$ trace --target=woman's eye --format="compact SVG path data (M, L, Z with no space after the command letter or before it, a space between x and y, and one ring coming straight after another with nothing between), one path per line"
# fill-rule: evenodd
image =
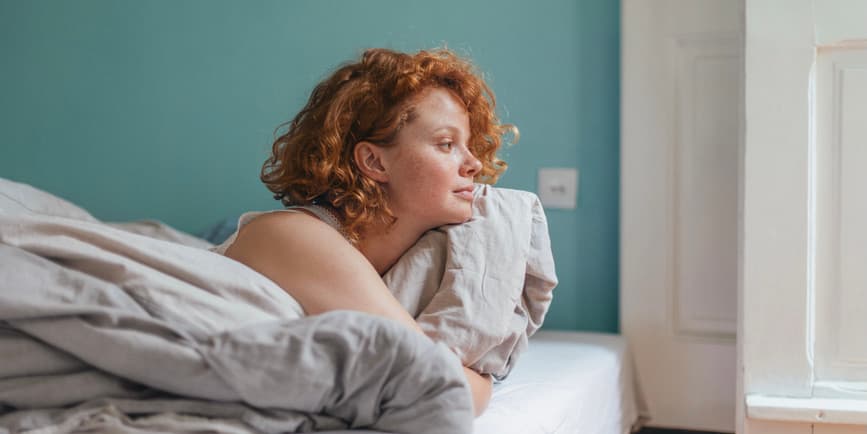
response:
M444 142L446 143L441 143L439 146L444 149L447 150L451 150L453 146L453 143L451 142Z

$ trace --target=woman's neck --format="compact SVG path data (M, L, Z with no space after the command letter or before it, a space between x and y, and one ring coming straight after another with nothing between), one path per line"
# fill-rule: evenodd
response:
M369 261L380 275L384 275L410 247L412 247L425 231L423 228L412 228L398 220L395 224L385 228L380 228L368 231L357 245L359 250Z

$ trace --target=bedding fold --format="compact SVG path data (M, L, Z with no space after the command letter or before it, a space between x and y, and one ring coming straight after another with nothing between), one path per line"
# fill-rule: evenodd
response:
M441 227L425 234L384 276L384 280L396 297L415 318L426 334L436 341L444 343L461 358L463 364L482 374L490 374L501 380L506 377L527 345L527 340L541 326L552 299L552 291L557 281L545 214L538 197L532 193L477 184L474 191L473 218L466 223Z
M244 265L202 248L203 243L158 222L105 224L75 205L32 187L0 179L0 353L0 432L39 429L57 433L88 430L196 432L203 425L220 432L300 432L364 428L396 433L471 433L473 420L470 396L460 365L503 380L511 371L532 334L542 325L557 282L544 211L533 193L476 185L473 220L428 231L383 278L397 299L417 320L429 339L389 320L357 312L337 311L306 317L297 301L273 282Z
M42 192L31 190L21 195L22 184L0 181L0 354L13 354L14 362L0 365L0 433L41 429L45 432L99 431L110 425L115 432L143 432L149 430L190 433L197 426L223 432L303 432L321 430L366 428L398 433L470 433L473 419L470 397L459 361L445 345L436 343L389 320L358 312L338 311L303 317L298 303L274 283L241 264L205 250L137 234L101 223Z

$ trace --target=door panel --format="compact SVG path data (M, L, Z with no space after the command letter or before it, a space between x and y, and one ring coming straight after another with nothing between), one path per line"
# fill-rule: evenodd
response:
M737 300L739 175L742 93L742 3L730 0L622 0L621 205L621 329L633 348L641 385L647 399L652 426L733 432L735 419Z

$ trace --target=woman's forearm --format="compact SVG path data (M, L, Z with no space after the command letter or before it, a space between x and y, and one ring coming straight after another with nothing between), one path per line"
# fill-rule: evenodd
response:
M464 367L464 372L471 390L473 403L474 413L476 417L482 414L486 408L491 398L492 390L492 381L490 376L484 376L479 374L471 369Z

